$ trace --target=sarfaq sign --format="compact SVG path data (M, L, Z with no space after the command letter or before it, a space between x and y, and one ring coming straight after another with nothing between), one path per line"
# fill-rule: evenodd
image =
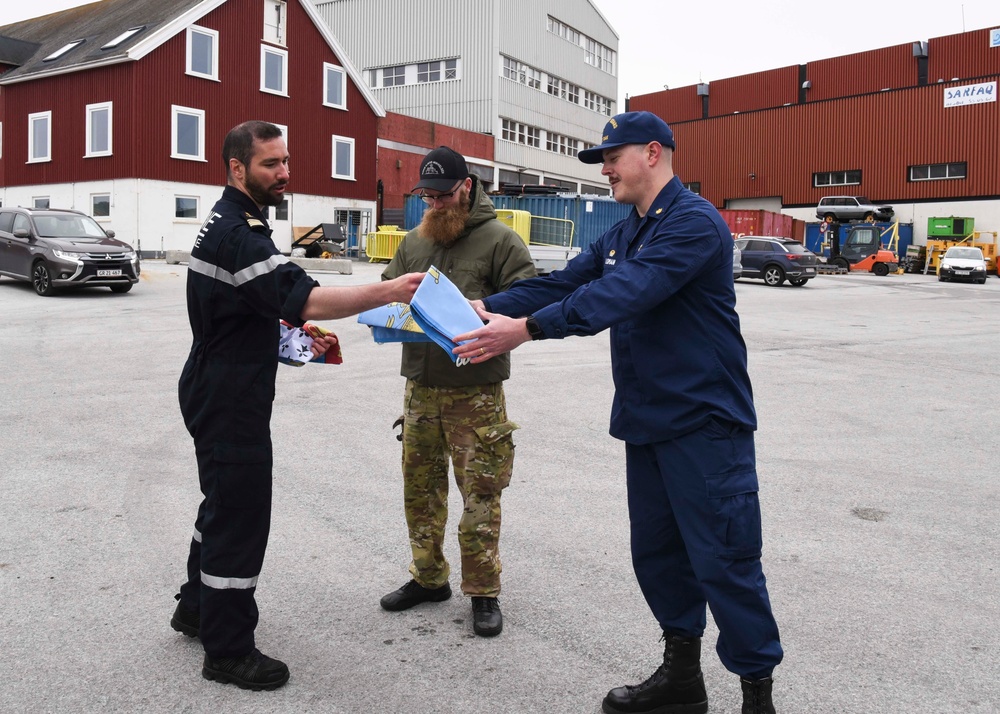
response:
M972 105L997 101L997 81L944 88L944 108Z

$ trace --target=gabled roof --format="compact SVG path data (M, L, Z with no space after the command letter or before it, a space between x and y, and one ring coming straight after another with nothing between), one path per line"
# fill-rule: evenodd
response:
M0 76L0 85L10 84L90 69L110 64L139 60L227 1L240 2L244 0L100 0L82 6L0 27L0 64L16 65ZM288 0L300 4L377 116L385 116L384 110L327 26L323 22L309 0ZM144 28L113 47L106 46L127 31L136 28ZM54 58L54 54L81 39L83 41Z

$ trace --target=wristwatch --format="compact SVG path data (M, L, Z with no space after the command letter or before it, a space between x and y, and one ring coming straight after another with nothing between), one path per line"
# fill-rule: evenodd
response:
M537 340L544 339L545 335L541 327L533 316L527 317L525 325L531 339L532 340Z

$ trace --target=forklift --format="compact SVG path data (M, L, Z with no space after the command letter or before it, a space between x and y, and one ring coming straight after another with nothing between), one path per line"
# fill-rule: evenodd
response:
M821 250L825 254L825 249L829 248L828 263L844 270L854 272L869 272L882 276L897 272L899 267L898 258L892 251L884 247L881 240L882 231L876 226L866 222L842 224L838 222L830 222L825 232L821 229L824 240Z

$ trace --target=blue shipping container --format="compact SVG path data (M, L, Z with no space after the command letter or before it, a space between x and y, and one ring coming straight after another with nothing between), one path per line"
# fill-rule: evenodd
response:
M806 225L805 242L805 247L818 255L824 255L821 251L820 247L823 241L820 234L818 223L811 223ZM895 251L899 258L906 257L907 249L912 243L913 225L900 223L898 229L898 246ZM872 225L877 227L883 232L892 227L893 223L876 223ZM887 247L892 237L891 231L882 236L882 245ZM842 236L846 236L846 227L842 227ZM825 257L829 257L829 251L825 250Z
M632 207L609 199L598 199L587 197L538 196L490 196L496 208L527 211L533 215L574 221L574 234L573 245L583 248L587 248L614 225L629 215ZM407 195L404 210L405 229L409 230L418 225L427 206L417 195Z

